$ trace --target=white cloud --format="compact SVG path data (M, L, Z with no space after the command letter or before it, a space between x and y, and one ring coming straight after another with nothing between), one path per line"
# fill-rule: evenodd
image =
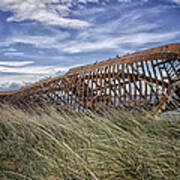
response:
M127 3L132 1L130 0L118 0L118 2L124 2Z
M18 67L19 66L23 66L27 65L32 64L35 62L33 61L0 61L0 65L11 66Z
M89 52L91 52L97 50L108 49L112 49L117 48L118 43L118 39L114 38L113 39L111 38L107 38L105 39L98 40L98 39L94 42L90 42L86 41L77 43L76 41L74 42L72 42L68 44L63 48L62 49L64 52L71 53Z
M56 25L65 27L76 28L81 28L90 26L90 23L87 22L79 19L75 19L68 17L71 8L73 4L72 0L63 1L55 0L23 0L25 1L19 0L15 0L17 1L11 0L1 0L0 2L0 6L1 10L14 12L12 13L14 14L7 19L8 22L15 21L17 22L27 20L34 20L49 25Z
M15 0L17 1L11 0L1 0L0 3L0 9L4 11L10 11L14 14L7 18L8 23L9 22L13 22L11 21L20 22L26 20L34 20L42 23L48 25L54 25L71 28L79 28L90 27L92 24L89 22L82 19L83 18L84 18L82 15L73 19L71 15L74 10L72 10L74 5L80 8L88 3L94 3L98 4L102 1L98 0L46 0ZM128 3L133 1L131 0L117 0L117 2L124 3ZM148 0L140 0L140 2L145 2ZM103 2L111 2L108 0L106 1ZM173 1L177 1L179 0L175 0ZM139 2L139 0L136 1Z
M2 52L4 56L10 56L8 57L19 56L24 56L24 53L16 50L15 48L3 48L0 52ZM6 45L8 45L7 43Z
M47 79L48 77L52 77L63 74L69 69L67 68L58 67L52 66L36 66L20 67L18 66L28 65L28 62L27 62L23 64L23 62L7 62L6 64L2 62L0 62L0 65L4 65L15 66L13 67L6 67L0 66L0 74L5 73L7 73L7 75L0 76L0 91L6 91L15 90L32 83L34 83L42 79ZM10 74L13 73L13 75Z
M18 51L14 48L4 48L0 51L3 52L15 52Z
M23 86L24 86L29 83L18 82L14 82L8 81L9 82L1 83L0 84L0 91L11 91L19 89Z
M0 72L3 73L14 73L29 74L37 74L48 75L52 75L58 72L59 71L67 71L67 68L64 68L52 66L35 66L19 67L8 67L0 66Z
M176 37L176 36L180 34L180 32L178 31L174 32L170 32L160 33L140 33L124 37L119 38L119 41L125 43L123 44L128 43L136 46L137 45L143 45L147 43L154 43L167 41L172 39Z
M7 75L0 76L0 91L6 91L15 90L27 85L38 81L42 79L47 79L48 77L52 77L64 74L67 70L68 72L68 68L59 67L53 66L36 66L20 67L16 67L14 66L19 66L23 65L23 62L8 62L10 63L6 63L6 65L13 65L14 67L6 67L0 66L0 73L7 73ZM4 65L4 63L0 61L0 65ZM26 63L24 61L24 66L25 64ZM28 65L28 62L26 62L27 63L26 65ZM13 75L10 74L13 73Z
M64 52L69 53L79 53L92 52L109 49L109 50L113 50L125 53L130 50L126 48L128 44L134 47L134 50L138 46L142 46L148 43L156 43L165 42L176 38L180 33L179 31L172 31L166 32L156 31L163 26L163 22L161 20L157 20L153 22L149 22L145 20L147 17L159 14L165 10L161 7L158 6L154 8L147 8L143 10L139 9L138 10L134 10L126 14L121 15L120 18L112 20L102 24L97 24L94 26L80 33L72 40L63 44L59 45L60 49Z
M153 15L159 14L165 10L165 9L160 6L156 6L158 7L150 8L133 10L127 14L122 14L119 18L100 24L94 20L92 20L92 27L91 27L77 31L77 34L73 34L73 37L71 37L70 32L64 32L55 30L50 37L50 35L42 36L38 36L26 35L19 32L14 33L11 37L7 38L5 42L0 42L0 46L4 45L8 46L13 44L18 43L30 44L37 48L53 48L57 49L61 53L71 53L69 54L77 53L98 51L106 49L110 49L125 52L130 50L125 50L124 46L131 43L134 47L148 43L160 42L164 42L172 39L179 35L178 31L166 32L159 32L153 33L155 29L160 29L163 24L161 20L150 22L146 21L146 17L153 17ZM87 9L88 19L92 17L92 13L96 13L100 15L105 14L112 10L119 11L119 7L113 7L113 9L109 8L96 8L88 9L84 8L83 11L85 13ZM8 53L5 55L13 55L13 53ZM77 14L82 11L76 11L75 14ZM70 6L71 4L71 0L70 1Z
M98 0L77 0L81 3L90 3L88 2L93 3L98 3L100 1Z
M90 42L86 41L77 43L78 42L74 42L70 44L67 44L66 47L62 48L63 51L69 53L73 53L92 52L98 50L111 49L118 50L118 52L122 52L124 53L129 52L129 50L124 48L124 44L125 45L129 44L134 46L134 47L146 44L147 43L155 43L162 42L170 40L174 38L178 35L180 34L179 32L175 32L171 33L145 33L131 34L118 37L111 37L104 39L103 38L94 42Z
M180 4L180 0L172 0L172 2L177 3L175 4Z
M41 79L43 77L37 76L39 75L34 75L26 74L22 76L23 75L16 74L18 75L13 75L1 76L0 79L0 91L7 91L16 90L22 87L35 82Z
M59 43L66 38L70 37L68 32L63 32L59 31L57 32L55 31L53 35L50 36L46 35L47 36L39 35L30 35L24 34L20 32L16 32L11 36L8 37L4 42L2 41L0 42L0 46L9 46L17 43L30 44L37 48L56 48ZM8 50L8 48L1 51L6 55L24 55L20 53L19 54L17 50L11 51Z
M15 56L24 56L24 53L22 52L6 52L5 51L4 56L12 56L10 57Z
M154 8L147 8L143 10L134 10L126 14L121 15L120 18L106 22L102 24L95 24L87 29L81 30L70 39L69 40L70 34L67 32L55 31L52 36L36 36L28 35L17 33L7 39L4 45L11 45L17 43L31 44L37 48L53 48L57 49L61 53L71 53L69 54L77 53L98 51L106 49L112 49L117 51L121 51L125 53L130 50L125 50L124 46L131 43L134 47L146 44L146 43L163 42L170 40L174 38L180 34L178 31L166 32L158 32L152 33L154 29L157 29L161 27L163 22L159 20L152 23L144 20L145 17L153 16L154 14L158 14L164 11L164 9L158 6ZM109 9L102 9L101 7L99 12L97 8L96 9L92 9L92 11L100 14L102 13L108 13ZM91 10L88 10L88 15L89 13L92 17ZM14 55L8 52L6 55ZM117 11L120 9L116 8L115 11Z

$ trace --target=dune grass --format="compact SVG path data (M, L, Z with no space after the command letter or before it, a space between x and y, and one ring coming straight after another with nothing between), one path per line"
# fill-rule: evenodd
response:
M9 107L0 108L0 179L5 180L11 179L14 180L57 180L62 179L102 180L100 179L114 180L123 179L121 180L138 179L146 180L151 179L168 179L176 180L180 179L180 116L170 119L163 119L157 116L153 116L148 113L133 113L114 110L108 111L102 116L91 114L87 115L82 113L76 113L60 112L52 107L47 111L39 115L26 113L20 110L16 110Z

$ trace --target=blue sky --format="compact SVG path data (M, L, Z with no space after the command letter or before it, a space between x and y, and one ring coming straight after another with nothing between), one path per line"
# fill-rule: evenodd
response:
M71 67L103 60L113 57L117 55L122 55L136 51L161 45L168 43L173 43L180 42L180 0L1 0L0 5L0 91L18 89L28 83L34 82L42 78L58 75L66 71Z

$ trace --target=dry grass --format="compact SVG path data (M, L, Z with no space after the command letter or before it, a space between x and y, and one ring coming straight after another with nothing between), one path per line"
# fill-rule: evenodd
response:
M120 179L124 180L135 179L168 179L176 180L180 179L180 115L170 119L163 119L156 116L152 117L149 113L133 113L111 110L111 112L104 113L104 116L92 115L88 116L84 114L71 113L71 114L56 111L54 108L49 108L49 111L40 115L31 115L9 107L0 108L0 179L5 180L9 179L16 180L39 180L80 179L84 180L93 179L114 179L112 180Z

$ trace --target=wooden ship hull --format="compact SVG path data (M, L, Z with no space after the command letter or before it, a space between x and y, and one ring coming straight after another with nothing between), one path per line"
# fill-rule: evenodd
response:
M43 104L54 104L58 106L67 106L79 111L82 110L89 109L95 111L101 108L102 106L121 107L131 108L136 107L141 107L156 111L162 111L174 109L179 106L180 98L180 43L175 44L170 44L122 56L95 63L70 69L66 74L53 78L42 80L38 82L15 91L5 92L0 92L0 102L26 108Z

